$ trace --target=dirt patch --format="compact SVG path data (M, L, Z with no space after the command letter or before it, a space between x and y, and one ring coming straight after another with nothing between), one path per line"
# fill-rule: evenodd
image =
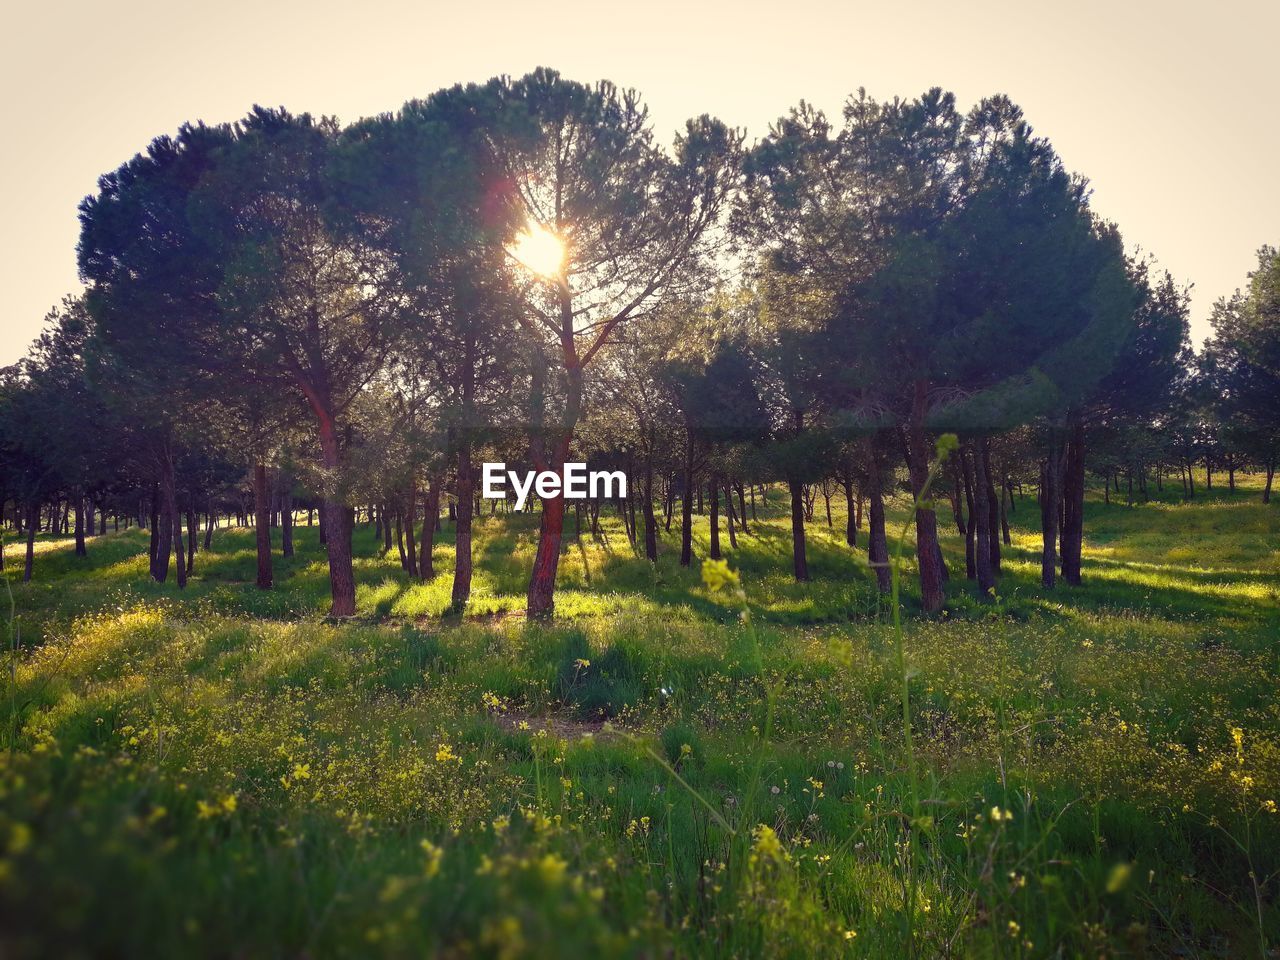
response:
M555 714L547 716L535 716L519 709L511 709L506 712L490 714L494 721L507 732L535 733L543 729L550 735L570 740L579 739L585 736L607 737L621 735L613 726L606 730L606 720L585 720L566 714Z

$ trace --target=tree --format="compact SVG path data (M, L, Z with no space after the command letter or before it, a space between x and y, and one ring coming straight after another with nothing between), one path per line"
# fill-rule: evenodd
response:
M1269 503L1280 446L1280 249L1264 245L1258 252L1258 267L1249 274L1247 290L1216 302L1210 319L1214 332L1205 349L1216 404L1227 442L1248 454L1264 468L1266 478L1262 500Z
M225 349L201 356L208 369L234 378L238 369L306 404L316 429L323 472L323 509L333 617L355 614L351 500L344 474L344 451L352 440L345 419L349 406L381 368L393 342L400 310L393 263L357 232L344 229L345 221L334 209L337 192L329 169L340 132L335 121L258 107L238 125L192 198L193 220L216 253L223 272L215 297L219 311L217 330Z
M152 577L165 581L171 553L183 556L181 522L176 500L175 462L179 428L188 425L195 403L215 392L205 358L225 333L220 327L217 294L222 278L219 264L206 237L194 229L188 213L191 195L231 136L229 128L187 124L173 137L157 137L145 151L99 180L97 193L86 198L79 207L81 230L77 252L81 276L89 286L86 301L100 347L93 358L92 373L119 415L133 426L158 488L163 507L152 553ZM178 586L185 586L185 564L177 564Z
M1127 337L1110 360L1110 367L1100 381L1088 376L1082 383L1093 385L1078 395L1068 418L1064 468L1063 522L1060 535L1062 576L1070 584L1081 583L1081 567L1087 433L1102 431L1114 434L1127 425L1149 423L1177 394L1190 362L1188 291L1178 287L1168 273L1155 280L1148 261L1133 259L1128 262L1128 275L1136 300ZM1146 447L1140 443L1130 451ZM1094 362L1095 369L1106 364Z
M403 369L426 387L421 396L431 399L433 415L444 423L456 467L456 544L452 605L461 612L470 597L472 572L472 528L475 487L474 448L484 440L487 426L501 420L503 403L510 405L513 355L519 340L512 328L517 307L504 242L515 230L508 220L515 208L503 194L509 188L485 143L483 122L493 111L494 88L455 87L406 104L398 113L360 122L344 133L339 169L352 226L395 263L398 289L408 307L401 353Z
M562 472L583 409L585 372L621 326L645 319L661 301L681 290L734 185L741 135L705 115L688 123L669 154L655 145L645 110L634 93L604 82L588 86L563 79L556 71L540 69L517 81L493 81L497 111L488 135L493 157L514 187L515 219L526 224L511 251L539 280L529 285L519 318L537 343L531 431L531 456L538 470ZM564 516L563 496L544 497L538 548L528 590L528 614L535 619L552 615ZM555 359L552 378L537 371L536 364Z
M1101 309L1100 291L1116 268L1100 251L1106 244L1084 206L1084 184L1066 174L1048 142L1034 136L1018 108L1003 97L987 98L965 116L958 113L953 96L933 89L914 101L878 104L861 93L846 104L844 128L834 137L825 117L803 104L775 125L748 165L751 208L739 213L744 234L764 240L771 265L829 300L829 318L821 338L828 367L822 380L833 407L879 411L870 421L887 417L907 463L914 494L921 495L932 455L931 431L961 428L974 435L977 494L973 519L982 547L977 579L985 596L994 585L995 537L985 438L1036 416L1056 392L1045 365L1061 366L1120 327L1119 299ZM916 511L916 543L923 605L930 612L941 608L944 569L933 508L922 503Z

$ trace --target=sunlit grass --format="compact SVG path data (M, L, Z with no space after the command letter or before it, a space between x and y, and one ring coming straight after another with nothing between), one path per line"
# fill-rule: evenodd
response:
M76 559L67 540L43 539L32 585L9 563L25 646L8 689L0 810L0 908L30 940L0 934L4 952L16 956L74 952L117 955L904 956L902 824L908 790L891 632L864 558L843 544L843 515L809 525L812 584L791 580L787 518L777 493L727 559L742 572L755 633L750 643L737 604L679 565L675 524L655 568L632 549L616 516L602 515L602 537L568 528L554 626L525 623L524 592L538 522L533 514L478 522L473 600L462 618L450 614L452 528L440 532L432 581L415 583L364 527L356 532L357 619L329 622L327 569L313 529L299 529L295 558L275 558L276 589L257 590L252 530L219 530L185 591L147 579L145 531L107 535ZM1280 523L1250 484L1237 495L1127 506L1089 496L1083 588L1041 589L1035 502L1019 501L996 604L977 601L953 533L947 533L948 611L943 619L906 618L911 698L923 794L917 953L992 956L1176 954L1250 956L1258 952L1249 864L1261 878L1280 868L1280 744L1276 702ZM765 823L778 844L734 843L649 755L652 747L748 838ZM1280 941L1274 888L1263 889L1263 938ZM758 796L747 796L756 751L764 757ZM699 518L694 553L707 552L706 518Z

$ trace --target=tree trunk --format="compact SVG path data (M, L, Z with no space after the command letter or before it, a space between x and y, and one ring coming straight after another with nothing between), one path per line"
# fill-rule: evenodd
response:
M1270 504L1271 495L1276 466L1276 457L1270 457L1266 463L1265 474L1266 478L1262 498L1263 504Z
M731 548L736 550L738 545L737 543L734 499L732 486L730 482L726 481L724 488L725 498L725 505L726 527L728 534Z
M405 522L406 546L409 571L410 577L416 580L420 579L419 570L415 528L417 516L417 495L416 480L411 480L409 496L406 506Z
M543 498L538 547L527 595L527 616L530 620L549 619L554 613L554 591L563 532L564 500L562 493L558 493L554 496ZM563 464L567 458L557 457L556 469L563 477Z
M963 530L965 540L966 574L967 579L977 580L976 554L976 532L977 524L975 520L974 473L971 452L967 444L958 451L967 521L964 525Z
M428 478L427 496L425 506L425 511L422 524L419 563L419 575L425 581L432 579L435 575L433 559L434 538L439 518L440 486L438 477L432 476Z
M273 588L273 572L271 550L270 509L268 484L265 464L259 462L254 464L253 475L253 485L255 516L255 535L257 554L257 575L256 584L259 589L267 590Z
M962 505L966 502L963 481L963 466L954 461L950 466L953 488L949 498L952 505L953 517L958 533L962 539L966 537L966 527Z
M684 488L681 496L682 516L680 565L687 567L691 565L692 513L692 494L694 482L694 442L692 431L687 431L684 479Z
M1061 503L1063 452L1058 441L1053 441L1041 469L1042 580L1043 586L1052 590L1056 585L1058 528Z
M189 578L193 571L198 539L198 524L197 515L194 509L189 507L186 511L187 533L187 548L186 571Z
M937 532L936 516L933 510L917 505L924 494L930 466L930 451L925 429L928 387L927 381L921 380L915 383L907 440L908 464L913 493L917 501L915 512L916 542L922 605L926 612L935 613L941 609L944 601L942 564Z
M884 468L880 443L873 437L867 494L868 498L868 560L875 574L880 594L891 593L891 573L889 566L886 526L883 498L883 478Z
M988 474L987 437L978 437L972 452L974 471L974 502L971 524L975 529L975 541L974 552L977 581L980 595L984 600L993 598L996 585L995 573L991 556L993 536L991 520L990 486Z
M203 541L203 548L207 553L211 548L211 541L215 520L214 506L212 496L210 496L208 502L208 508L206 518L207 521Z
M846 541L848 546L856 548L857 544L857 518L855 508L855 501L853 489L853 482L851 478L847 478L843 481L846 503L847 514L846 525Z
M451 597L452 609L461 614L470 597L473 571L472 533L474 501L474 480L471 459L470 441L466 440L459 447L456 479L457 489L456 537L454 577Z
M708 489L708 502L710 513L710 546L709 555L711 560L718 560L722 558L720 545L719 528L719 506L718 477L714 471L709 474Z
M352 512L348 506L337 499L335 490L325 490L324 520L328 528L325 533L328 555L331 595L331 617L349 617L355 615L355 586L352 553ZM319 421L322 463L329 478L336 478L340 475L342 464L341 446L332 414L327 406L315 405Z
M998 532L1001 513L1000 504L997 497L994 474L991 463L990 446L989 438L983 437L980 442L986 480L988 515L990 558L993 574L998 575L1001 571L1001 555L1000 538Z
M1079 416L1073 416L1066 448L1065 472L1063 481L1064 521L1061 537L1061 565L1062 577L1070 584L1078 586L1081 582L1084 496L1085 490L1085 433L1083 421Z
M793 548L793 575L798 582L807 582L809 577L805 536L805 522L806 510L804 485L798 477L793 475L787 479L791 503L791 521ZM793 410L795 432L797 436L805 430L804 410Z
M538 545L527 595L527 619L532 620L550 619L554 614L554 596L563 532L565 502L563 493L564 465L568 459L574 432L582 413L583 373L574 342L574 322L571 291L567 285L562 285L559 302L565 375L565 392L564 413L549 451L541 423L545 377L544 359L540 352L535 353L532 374L531 406L532 458L537 471L549 470L560 474L560 485L556 496L544 498Z
M738 500L738 520L741 532L745 535L750 533L748 526L744 484L740 480L736 485Z
M793 478L788 481L791 503L791 526L793 546L793 570L795 581L806 582L810 579L807 564L805 533L805 508L803 484L797 479Z
M626 523L631 544L634 549L639 536L636 512L636 504L639 494L631 480L635 475L634 464L634 459L629 455L627 465L626 474L628 478L627 487L627 495L625 499Z
M156 537L156 551L154 565L154 579L158 582L167 582L173 543L173 523L168 514L167 497L168 474L169 466L162 466L162 480L156 487L152 513L153 527Z
M403 509L399 503L397 503L394 516L395 542L397 548L402 570L407 572L409 569L409 565L404 542L403 527Z
M282 556L287 558L294 556L294 549L293 532L294 528L292 495L290 490L291 484L281 483L285 488L280 495L280 506L282 541Z
M325 518L328 528L326 539L329 563L331 594L331 617L347 617L355 615L355 588L352 555L353 511L345 504L337 500L331 500L325 512Z
M1000 511L999 516L1003 545L1012 546L1007 505L1011 506L1012 494L1007 478L1001 483L1000 494Z
M77 494L75 498L74 511L75 517L74 521L75 551L76 556L87 556L87 551L85 543L85 521L84 498Z
M653 493L653 461L651 451L646 457L644 483L642 492L643 500L642 506L644 527L645 553L647 559L651 562L656 562L658 558L657 535L657 523L654 510Z
M34 544L39 521L39 503L32 503L27 506L25 555L23 579L23 583L28 583L32 580L34 559Z
M150 534L149 541L150 569L153 580L163 582L167 579L168 549L168 537L162 529L159 512L160 507L159 484L153 482L148 513L149 530ZM162 568L161 551L162 545L165 551Z
M163 462L162 481L164 524L170 529L176 579L179 589L184 589L187 582L187 574L186 557L183 540L183 518L177 504L176 481L171 450L166 452ZM166 553L163 564L168 565L168 557ZM169 547L163 546L166 551Z

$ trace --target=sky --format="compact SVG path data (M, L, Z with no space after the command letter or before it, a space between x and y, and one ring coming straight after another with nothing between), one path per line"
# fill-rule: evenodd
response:
M843 101L861 86L876 98L912 97L935 85L952 90L966 107L989 93L1006 93L1022 106L1033 128L1053 142L1068 167L1091 180L1094 210L1119 225L1129 247L1152 255L1182 283L1192 284L1193 339L1203 339L1212 302L1244 284L1259 245L1280 243L1280 57L1280 4L1277 0L1016 2L697 2L431 2L227 0L217 3L58 0L41 4L15 1L4 6L0 44L2 218L0 223L0 366L22 357L51 306L80 288L75 263L78 203L106 173L187 120L232 121L256 103L336 116L345 122L394 109L445 85L550 66L579 81L608 79L641 92L664 142L691 116L710 112L756 138L802 98L837 117Z

